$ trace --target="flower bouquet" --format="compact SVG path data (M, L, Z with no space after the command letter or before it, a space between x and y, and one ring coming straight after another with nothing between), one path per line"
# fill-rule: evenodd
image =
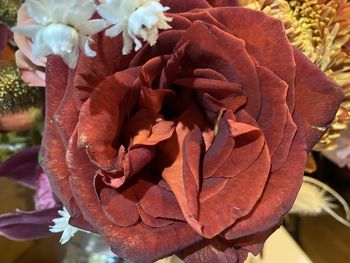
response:
M238 6L238 1L171 0L59 0L26 0L18 13L18 25L13 28L19 49L16 56L23 80L34 86L45 86L45 125L41 147L41 164L59 204L64 206L60 218L54 220L53 232L64 231L62 242L66 242L79 229L100 235L118 256L132 262L152 262L174 255L186 262L245 262L249 252L256 255L262 250L264 242L281 224L283 218L291 208L302 184L307 155L331 126L344 96L341 88L289 41L282 22L262 12Z

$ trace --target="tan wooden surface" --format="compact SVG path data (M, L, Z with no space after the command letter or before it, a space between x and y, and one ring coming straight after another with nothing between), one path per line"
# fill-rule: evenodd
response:
M59 263L64 253L64 247L61 247L58 243L59 236L55 236L50 238L32 241L18 242L9 240L3 237L0 237L0 263ZM12 212L17 208L23 210L30 210L33 206L33 191L18 185L9 179L0 178L0 214Z
M350 263L350 228L343 225L328 216L322 216L320 217L312 217L302 218L300 224L300 243L306 253L307 253L314 263Z

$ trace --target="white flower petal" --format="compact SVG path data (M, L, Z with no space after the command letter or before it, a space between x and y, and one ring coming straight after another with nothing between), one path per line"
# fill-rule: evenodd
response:
M63 24L68 24L70 15L70 12L72 12L71 5L72 7L72 3L75 3L71 0L57 0L55 1L51 1L51 5L49 2L46 3L48 11L50 14L51 19L56 22L59 22Z
M87 0L82 3L79 1L74 1L72 2L71 11L67 14L69 14L68 19L69 24L74 25L72 26L77 27L83 22L81 21L86 21L90 19L92 17L96 10L96 5L94 0Z
M48 16L48 11L43 3L39 1L33 0L27 0L25 4L26 7L29 15L31 17L38 23L44 25L48 23L49 23L50 20Z
M64 230L62 235L60 239L60 243L63 245L67 243L78 231L79 230L74 228L70 227L72 228L67 228Z
M48 55L52 54L52 53L51 49L47 46L46 45L43 40L43 33L41 30L35 37L33 40L32 51L33 56L38 57L48 56Z
M130 54L130 53L132 49L133 41L132 39L126 31L124 31L123 34L123 48L122 52L124 56L125 55Z
M87 38L82 39L81 46L84 51L84 52L88 57L92 57L96 56L96 52L94 51L90 48L90 43L92 42L89 38L85 37Z
M27 25L20 27L15 27L13 30L18 33L32 38L33 42L33 47L32 51L34 56L47 56L51 54L60 55L69 67L74 68L77 64L80 46L88 56L94 56L97 54L89 47L90 41L83 40L101 31L107 26L107 22L102 19L89 20L94 14L96 10L95 0L25 0L29 16L38 24Z
M76 67L79 55L79 53L77 49L73 51L72 52L63 54L61 55L63 59L67 66L73 69Z
M121 18L115 15L115 11L109 6L101 5L98 6L97 7L97 11L100 16L105 19L110 23L114 24L121 23Z
M43 26L35 24L30 24L28 25L27 25L15 27L12 28L12 31L19 34L29 37L33 38L43 27Z
M125 30L125 28L123 24L117 24L107 29L105 33L107 35L105 36L111 37L115 37L121 33L121 32Z
M59 210L58 212L61 217L53 220L54 224L53 226L50 226L50 232L55 233L63 232L62 233L62 235L60 239L60 242L62 245L66 243L79 231L83 231L89 233L88 231L82 230L73 226L69 225L70 216L66 208L64 206L63 210Z
M90 20L81 24L79 27L79 34L82 35L92 35L97 33L101 31L106 28L107 24L105 20L101 19L93 19L95 20Z
M172 27L166 22L170 22L172 19L165 16L163 12L169 10L169 7L165 7L160 4L158 0L101 0L101 5L96 8L101 17L105 18L110 23L115 25L105 31L106 36L114 37L118 35L123 31L123 42L124 40L123 54L128 54L131 52L133 43L135 44L135 51L138 51L142 46L141 39L151 45L155 45L158 38L158 29L168 29Z

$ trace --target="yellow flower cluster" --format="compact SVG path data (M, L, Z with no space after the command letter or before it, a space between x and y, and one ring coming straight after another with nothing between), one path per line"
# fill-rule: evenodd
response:
M293 45L297 47L328 76L344 88L345 100L341 106L331 127L314 149L319 151L331 150L336 147L336 139L340 137L340 133L347 128L347 126L350 121L350 3L346 0L293 0L289 1L285 0L239 0L241 6L243 6L262 11L282 21L285 25L287 36Z
M16 23L17 11L19 7L23 2L23 0L0 0L0 21L5 23L11 26L14 26Z
M0 66L0 116L11 114L23 111L28 109L28 108L40 106L42 104L43 94L43 88L30 87L22 81L19 71L15 65L11 64L5 64L1 63Z

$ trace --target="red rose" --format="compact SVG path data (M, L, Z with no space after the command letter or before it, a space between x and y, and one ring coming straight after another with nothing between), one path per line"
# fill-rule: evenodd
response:
M288 43L282 23L259 12L241 8L211 8L207 2L201 0L179 1L162 1L162 5L170 7L173 29L160 33L157 45L153 47L146 45L137 54L121 56L122 38L108 39L101 34L96 37L96 58L81 57L76 70L69 70L59 58L50 56L47 66L47 117L43 144L44 166L56 193L74 216L72 222L78 226L91 228L106 239L118 255L133 262L150 262L176 253L187 262L243 262L249 252L258 253L267 237L279 226L282 217L291 207L301 184L307 152L311 149L331 122L342 99L342 91L305 57Z

